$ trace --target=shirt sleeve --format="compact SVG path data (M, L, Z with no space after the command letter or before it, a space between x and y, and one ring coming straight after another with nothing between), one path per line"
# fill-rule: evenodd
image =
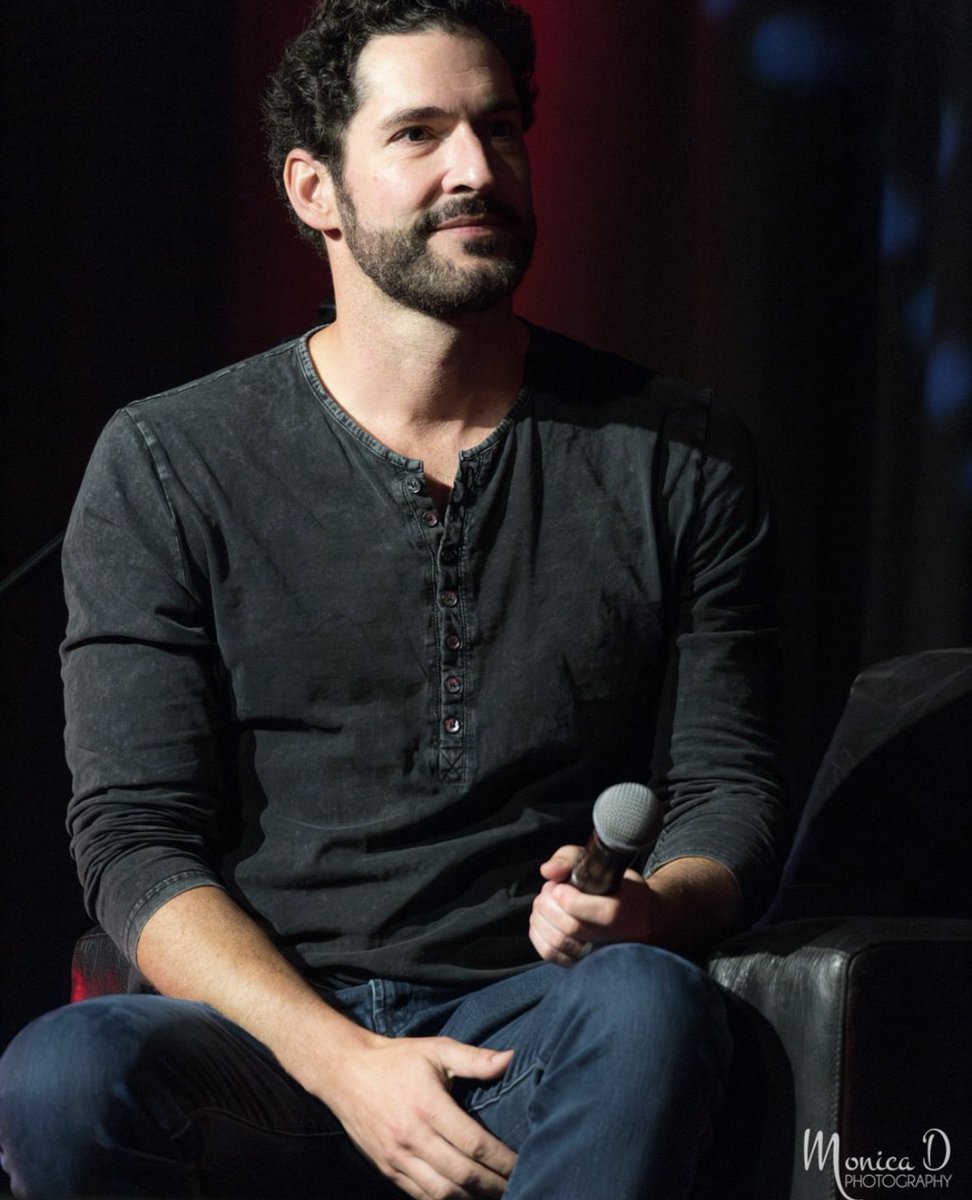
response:
M68 528L62 557L69 622L61 653L66 715L66 752L74 783L67 824L88 910L131 959L148 916L177 893L204 883L221 884L214 863L222 806L221 749L225 722L221 710L218 661L205 594L192 568L172 500L179 487L160 449L124 410L109 423L93 453Z
M771 898L791 821L780 766L781 674L778 637L776 546L770 506L747 429L730 411L710 400L705 409L697 452L683 460L683 475L671 492L678 506L671 514L677 607L673 615L674 637L654 764L660 792L668 807L665 827L648 865L650 871L679 857L700 856L718 861L732 873L740 890L747 924L757 917Z

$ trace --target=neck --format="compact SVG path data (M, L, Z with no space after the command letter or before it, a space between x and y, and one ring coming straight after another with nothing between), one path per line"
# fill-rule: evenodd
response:
M325 385L337 401L363 426L390 445L429 434L440 438L449 429L460 449L481 439L506 414L522 384L524 360L529 337L525 327L514 317L509 301L484 312L445 319L432 318L393 304L381 305L378 311L338 296L336 321L311 338L311 356Z

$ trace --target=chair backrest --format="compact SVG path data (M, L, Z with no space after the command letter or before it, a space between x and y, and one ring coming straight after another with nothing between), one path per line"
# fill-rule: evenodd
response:
M928 651L873 665L858 676L818 773L798 828L778 897L771 910L771 920L856 913L881 916L972 917L972 874L967 863L972 842L972 648Z
M99 927L93 927L84 933L76 942L73 955L71 974L71 1002L107 994L125 993L129 988L130 965L105 932Z

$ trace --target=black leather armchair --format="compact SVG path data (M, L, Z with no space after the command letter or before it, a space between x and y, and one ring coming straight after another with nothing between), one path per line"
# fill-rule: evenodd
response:
M876 665L858 676L808 800L776 902L762 925L726 943L709 959L709 971L727 991L737 1047L726 1105L698 1195L709 1200L825 1200L906 1195L972 1197L972 881L967 863L972 839L972 649L927 652ZM72 998L127 989L129 968L103 933L92 929L76 945Z
M858 676L808 800L776 901L765 924L723 945L709 962L710 972L729 993L737 1047L733 1077L710 1173L720 1200L825 1200L898 1195L972 1197L972 877L968 867L972 824L972 648L926 652L881 663Z

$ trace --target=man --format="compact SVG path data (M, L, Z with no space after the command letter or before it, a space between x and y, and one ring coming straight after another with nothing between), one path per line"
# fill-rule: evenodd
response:
M686 1195L720 1090L729 1051L721 1003L706 975L685 958L754 915L771 880L783 816L769 721L775 658L767 584L767 519L744 433L707 396L518 321L510 298L529 261L534 234L525 130L531 119L532 40L526 16L507 0L326 0L284 60L267 105L273 151L293 214L327 247L338 316L307 337L115 416L94 454L73 519L64 559L71 615L64 651L69 753L76 780L69 822L89 905L151 986L145 994L88 1001L36 1021L9 1049L2 1073L0 1140L18 1195L293 1195L558 1198L562 1200ZM586 896L567 882L599 790L624 779L654 780L668 804L667 825L645 876L630 870L616 896Z

